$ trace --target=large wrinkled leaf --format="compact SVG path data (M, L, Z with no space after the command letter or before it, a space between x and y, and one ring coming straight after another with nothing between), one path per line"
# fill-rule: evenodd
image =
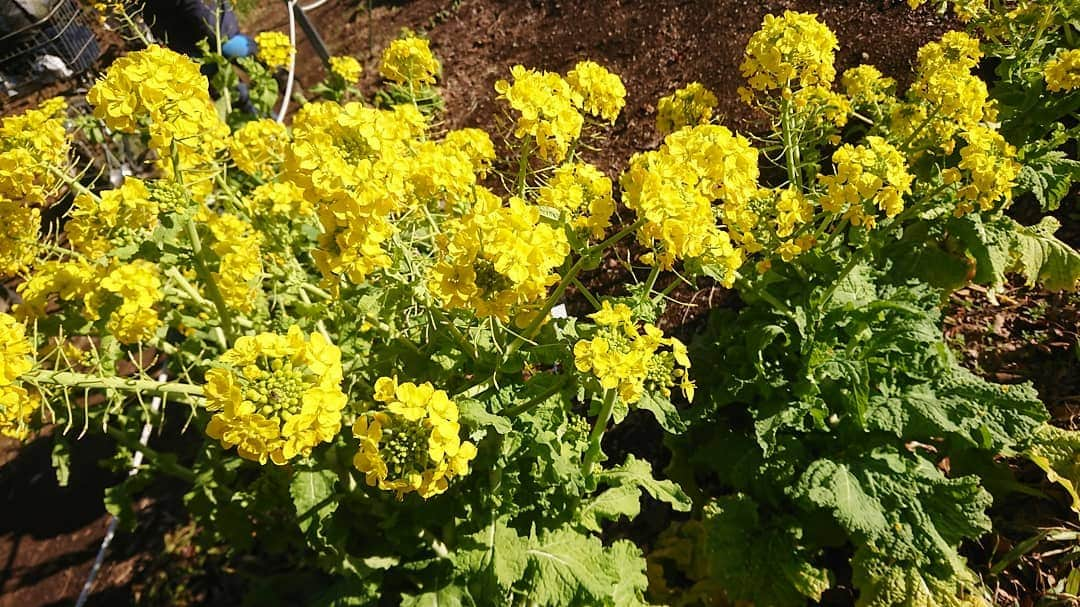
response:
M622 542L606 550L598 538L581 534L568 528L561 528L532 539L527 553L529 560L529 597L534 604L551 607L578 604L615 606L614 593L639 595L645 588L639 582L644 576L644 560L633 545L619 547ZM623 586L625 578L639 581L631 582L631 589Z
M1061 224L1053 217L1044 217L1041 222L1033 226L1026 227L1013 223L1015 227L1012 233L1013 248L1016 258L1016 268L1024 275L1029 286L1040 283L1048 290L1075 290L1080 280L1080 254L1054 236Z
M807 598L818 600L830 584L827 572L808 563L799 548L799 531L781 526L768 527L760 520L756 504L743 494L713 500L704 508L705 551L710 577L723 588L730 599L780 607L805 605Z
M1068 493L1072 500L1071 508L1080 514L1080 432L1069 431L1045 424L1035 434L1035 439L1024 454L1046 473L1048 480L1060 484Z
M856 607L977 607L990 605L976 583L973 575L966 570L949 577L939 578L927 574L922 570L905 566L880 555L873 554L866 550L858 550L852 561L852 580L859 592Z

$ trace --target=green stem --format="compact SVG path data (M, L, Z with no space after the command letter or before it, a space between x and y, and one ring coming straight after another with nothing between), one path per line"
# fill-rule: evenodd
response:
M217 312L228 343L235 343L235 334L230 313L207 265L204 255L204 250L194 220L190 218L186 222L186 231L191 244L196 266L196 270L207 286L207 290Z
M572 278L572 283L578 290L589 302L596 310L600 310L602 306L599 300L581 283L579 279L576 276Z
M526 402L515 405L508 406L499 412L499 415L507 417L515 417L529 410L535 406L545 401L553 395L559 392L569 383L570 375L564 375L560 380L542 392Z
M653 264L646 282L645 288L642 292L642 302L650 295L657 281L660 271L660 265Z
M598 459L601 452L601 441L613 411L615 399L617 392L614 390L607 390L605 394L604 400L589 437L589 446L584 458L582 465L582 470L585 475L590 475L591 469Z
M125 433L113 428L108 428L107 433L119 443L132 450L141 452L151 465L163 472L192 484L196 483L197 477L194 471L177 463L170 458L164 457L157 451L132 438Z
M782 103L781 112L781 134L784 148L788 181L791 187L799 189L801 185L798 172L795 154L797 143L793 139L793 129L791 113L791 101L785 98Z
M755 289L747 280L741 278L736 281L736 285L740 291L748 292L768 303L786 315L791 316L794 314L788 305L783 303L770 293L764 289L760 290Z
M465 337L460 330L443 310L433 305L428 305L428 309L434 317L438 317L439 322L447 328L458 343L459 348L463 351L474 361L478 361L478 355L474 347Z
M90 389L108 389L162 396L178 395L189 397L203 397L203 386L174 382L160 382L150 379L138 379L122 377L103 377L68 371L36 370L22 375L21 379L35 384L41 383L69 388Z

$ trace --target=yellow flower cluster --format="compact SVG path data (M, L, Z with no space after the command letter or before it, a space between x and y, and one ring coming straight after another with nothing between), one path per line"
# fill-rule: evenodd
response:
M329 288L336 289L339 279L343 277L359 285L371 272L389 266L390 260L382 245L395 232L388 216L406 208L409 203L412 145L424 134L426 123L421 113L412 105L400 105L391 110L381 110L352 103L342 106L334 103L320 102L306 105L296 114L293 124L294 143L286 152L285 177L303 189L305 197L315 209L323 230L313 257Z
M276 31L265 31L256 35L254 39L258 49L256 56L263 64L272 69L288 67L297 50L291 44L289 36L284 33Z
M826 123L840 127L845 125L852 108L848 100L844 95L834 92L826 87L818 85L803 87L791 96L792 105L799 114L805 118L807 124L814 127L819 127Z
M600 65L592 61L581 61L567 75L566 80L581 99L580 106L586 113L613 123L622 109L625 105L626 89L619 76L610 72Z
M537 198L537 204L555 209L576 229L585 231L591 239L600 240L604 235L605 231L611 224L610 219L615 210L615 203L612 193L612 181L597 168L589 164L578 162L559 166L545 185L540 188Z
M493 316L506 322L512 314L520 314L544 298L550 285L558 281L559 277L553 270L562 264L570 249L564 230L541 222L540 208L516 197L511 198L507 207L497 196L478 189L485 194L479 196L471 212L460 218L447 221L437 240L439 255L428 281L428 290L448 308L464 308L473 310L479 318Z
M33 350L25 335L25 326L11 315L0 312L0 366L0 389L13 385L20 376L30 370L33 367L30 356Z
M355 468L364 473L367 485L396 492L398 499L413 491L425 499L445 492L451 480L469 474L469 462L478 454L475 445L468 441L461 441L458 408L443 390L437 390L428 382L418 385L409 382L398 384L395 378L381 377L375 383L374 400L381 404L378 409L361 415L353 426L353 435L360 440L360 448L354 459Z
M50 260L37 264L28 279L16 288L23 302L15 307L15 313L22 318L39 318L45 315L51 297L56 294L60 301L73 301L84 298L97 288L101 277L99 269L82 260L77 259L62 261Z
M698 260L706 264L718 264L724 276L723 282L727 287L733 284L743 260L743 251L732 241L732 232L738 240L756 224L757 219L748 206L758 190L758 155L747 139L722 126L705 125L685 128L668 136L659 150L634 155L620 180L624 193L624 203L646 221L638 232L638 242L655 250L652 262L669 270L677 260ZM725 221L726 229L718 227L718 215ZM719 201L721 205L714 209L713 201Z
M271 119L258 119L246 123L232 133L228 143L229 152L233 161L242 172L252 176L273 174L282 161L285 149L289 142L289 135L285 126Z
M698 82L693 82L677 90L672 94L661 98L658 103L657 130L661 135L666 135L687 126L698 126L709 122L718 103L717 97L703 85Z
M963 181L958 193L960 200L955 211L956 216L960 216L972 211L977 207L984 211L993 210L998 204L1007 205L1012 201L1012 190L1021 167L1015 160L1016 150L998 132L984 126L979 126L961 134L966 143L960 150L961 159L957 168L946 170L960 172L945 176L948 181Z
M304 191L292 182L271 182L256 187L245 201L245 207L251 217L272 221L276 220L285 222L289 222L314 214L313 205L304 196Z
M835 77L834 59L838 44L837 38L826 25L820 22L815 14L786 11L782 16L766 15L760 29L752 35L746 47L745 59L739 68L753 90L765 92L772 90L787 89L817 85L829 87Z
M976 18L985 16L989 13L986 4L986 0L954 0L952 3L954 13L959 20L966 23ZM928 0L907 0L909 7L914 9L926 3Z
M477 176L482 177L487 174L495 157L495 149L489 135L485 131L475 128L465 128L448 132L444 138L444 144L450 148L464 153L468 158Z
M419 37L410 36L405 38L394 40L384 51L381 58L380 73L383 77L400 85L417 85L434 84L441 69L440 64L431 51L429 41Z
M518 112L514 134L516 138L533 137L541 158L554 162L560 162L565 158L571 144L579 138L584 120L577 108L581 98L558 73L537 71L518 65L511 69L512 83L502 79L496 82L495 87L500 99L505 99L512 109Z
M17 385L0 386L0 436L5 436L20 441L25 440L30 434L30 423L32 416L40 407L41 402L38 394L28 392L24 387Z
M252 311L260 293L259 284L262 274L260 251L261 238L258 232L249 224L233 214L216 214L203 209L198 218L207 225L213 237L209 246L218 259L217 269L213 274L213 279L227 307L245 313Z
M910 194L913 177L908 171L905 155L881 137L868 136L866 145L853 146L846 144L834 152L832 159L837 171L833 176L819 176L819 181L827 188L826 194L819 201L826 212L840 213L854 225L872 228L876 226L875 211L880 210L890 218L900 213L904 207L904 196Z
M892 100L896 83L894 79L885 76L873 65L859 65L844 72L841 78L841 82L852 105L857 107L885 105Z
M117 247L128 245L137 245L146 240L147 235L158 223L159 206L151 198L145 183L141 180L133 177L126 177L119 188L103 191L96 195L89 192L82 192L76 196L66 229L72 248L91 260L98 260Z
M590 315L599 328L593 339L577 341L574 348L575 365L580 373L593 373L605 390L616 390L620 399L627 404L638 402L647 390L656 390L666 397L670 397L671 388L678 383L688 400L693 400L694 386L688 375L690 364L686 347L675 337L664 338L662 331L653 325L645 323L641 333L632 318L631 308L621 303L613 305L606 300L601 303L601 310Z
M106 325L107 330L123 344L132 344L150 340L162 324L154 307L163 298L162 287L157 266L149 261L137 260L130 263L114 265L101 277L98 289L87 293L84 299L87 319L98 320L98 310L106 308L108 295L119 297L121 303L111 312Z
M342 373L340 350L318 333L313 333L307 340L298 326L292 326L285 336L269 333L241 337L219 359L221 366L206 372L205 407L214 413L206 429L207 436L220 440L225 449L236 447L239 456L264 464L269 460L280 466L297 455L307 456L316 445L333 440L341 428L341 413L348 399L341 389Z
M1080 88L1080 49L1069 49L1061 52L1046 64L1044 74L1047 90L1053 92L1069 91Z
M47 100L35 108L0 119L0 199L31 205L44 205L49 192L56 187L58 180L49 170L50 166L62 170L66 168L70 144L66 135L65 122L67 111L66 101L60 97Z
M352 85L358 83L362 72L362 67L356 58L349 56L336 56L329 59L331 72L342 80L345 84Z
M456 201L468 198L476 184L476 167L467 150L442 142L425 141L416 145L409 169L409 183L412 197L419 203L424 204L441 201Z
M67 106L63 99L53 98L24 113L5 117L0 122L0 278L14 275L26 269L36 256L41 219L40 211L37 207L45 204L58 180L49 171L49 165L65 171L69 146L64 127Z
M195 197L205 197L212 189L216 153L227 145L229 129L220 119L209 97L207 79L199 72L199 66L187 57L156 45L152 45L145 49L130 53L118 59L111 65L104 78L95 84L87 94L87 99L94 107L94 115L105 122L108 127L124 133L135 133L144 125L150 136L149 146L158 156L157 164L171 180L184 182ZM182 179L178 179L177 171L182 172ZM174 167L174 157L179 163Z
M978 40L965 33L953 31L943 35L940 41L928 43L919 50L916 78L908 92L911 102L897 105L892 112L892 131L902 140L912 139L917 148L939 146L947 153L951 153L954 145L954 136L959 132L970 129L983 121L993 120L996 116L994 104L989 99L986 84L971 72L982 56Z

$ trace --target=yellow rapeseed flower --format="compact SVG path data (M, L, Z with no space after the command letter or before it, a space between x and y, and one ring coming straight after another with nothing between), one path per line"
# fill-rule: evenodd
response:
M592 61L581 61L567 75L566 80L581 100L579 106L587 113L605 120L614 123L619 113L625 105L626 90L619 76L610 72L602 66Z
M137 244L145 241L148 234L158 223L159 206L152 200L144 181L133 177L127 177L119 188L102 191L97 196L86 191L76 196L71 214L65 230L74 249L92 261L103 257L116 247Z
M254 39L258 47L257 58L269 68L274 69L288 67L295 54L296 50L291 44L289 36L284 33L276 31L265 31L256 35Z
M517 65L511 69L512 81L500 80L495 83L495 91L518 113L514 134L518 139L533 136L541 158L554 162L560 162L565 158L571 144L579 138L584 120L576 108L581 102L581 96L559 74L533 70Z
M711 119L718 101L715 95L699 82L693 82L658 101L657 130L663 136L687 126L696 126L708 123Z
M331 72L340 78L344 82L349 85L353 85L359 82L360 76L362 72L362 67L355 57L349 56L336 56L329 59Z
M1080 88L1080 49L1069 49L1061 52L1048 62L1044 69L1044 74L1047 90L1053 92L1070 91Z
M752 90L764 92L818 85L828 88L835 77L835 52L839 47L837 38L827 26L818 20L816 14L785 11L782 16L766 15L760 29L751 36L745 51L745 59L739 68Z
M360 448L354 458L355 468L364 473L367 485L395 492L400 500L407 493L414 492L426 499L445 492L454 478L469 474L469 463L478 453L472 442L461 440L457 405L441 390L436 390L429 381L418 385L411 382L399 384L394 378L382 377L375 382L374 400L378 403L374 409L360 416L353 427L353 435L360 439Z
M1015 161L1016 149L996 131L984 126L977 126L961 134L966 143L960 150L961 160L957 166L961 183L958 193L960 200L955 211L956 216L961 216L978 208L983 211L994 210L999 204L1007 206L1012 201L1012 190L1015 186L1021 165Z
M405 38L394 40L384 51L381 58L380 71L383 77L400 85L410 84L417 85L434 84L441 69L440 64L431 51L429 41L419 37L410 36Z
M249 175L272 175L283 160L285 148L289 142L289 135L285 126L271 119L266 118L247 122L232 133L228 143L230 155L238 169Z
M537 203L557 210L567 219L573 228L585 231L588 237L598 240L604 236L605 231L611 224L610 219L615 210L615 203L612 193L612 181L593 165L579 162L558 166L551 177L540 189L537 198Z
M235 446L240 457L265 464L268 460L280 466L297 455L308 456L315 446L333 440L341 428L341 412L348 399L341 389L342 373L340 350L317 332L306 338L298 327L292 326L285 336L269 333L241 337L219 359L220 366L207 371L204 406L214 413L205 431L211 438L218 439L226 450Z
M854 146L846 144L834 152L832 159L836 169L835 175L819 177L819 181L826 187L826 194L819 200L824 211L843 214L852 224L872 228L876 225L875 212L880 209L888 218L899 214L904 208L904 196L910 194L913 177L907 170L907 162L903 153L880 137L868 136L865 145Z
M9 314L0 313L0 355L0 388L4 388L15 383L18 377L31 369L33 365L30 355L33 350L31 345L26 338L24 325Z

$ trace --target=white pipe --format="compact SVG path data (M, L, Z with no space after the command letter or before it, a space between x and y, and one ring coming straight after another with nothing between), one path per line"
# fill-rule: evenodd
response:
M283 123L289 104L294 80L296 63L296 27L294 11L298 0L290 0L288 4L290 41L293 51L290 62L287 81L282 104L276 118L277 123Z
M330 0L316 0L316 1L308 5L300 7L303 11L308 12L318 8L327 3Z
M118 524L118 518L112 516L90 571L74 607L83 607L89 597L98 573L103 563L106 551L115 535ZM128 476L134 476L138 471L143 459L143 451L136 451L132 457L132 464ZM141 445L146 446L152 429L152 424L149 420L144 424L139 441ZM154 396L151 403L151 410L154 415L159 411L161 404L161 396ZM167 375L163 370L158 377L158 381L163 382L167 379Z

